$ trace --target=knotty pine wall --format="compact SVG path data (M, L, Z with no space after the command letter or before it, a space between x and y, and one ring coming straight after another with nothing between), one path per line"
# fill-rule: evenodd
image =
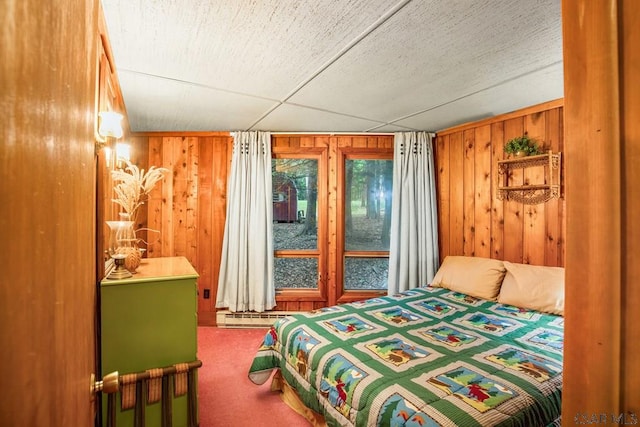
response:
M133 148L132 161L146 170L150 165L168 168L170 172L153 191L141 211L139 227L155 230L140 234L148 243L147 257L186 256L199 274L198 318L201 325L215 325L215 303L226 212L226 189L232 151L232 139L227 132L205 133L186 133L138 134L128 137ZM392 137L362 136L330 136L324 135L302 136L281 136L273 135L273 152L284 149L289 151L328 150L333 162L328 167L335 171L338 149L349 148L362 149L383 147L389 149L392 144ZM325 306L338 297L311 300L307 297L298 298L286 295L278 297L277 310L309 310ZM337 185L335 175L330 172L329 186L333 188ZM329 220L329 232L336 232L337 222ZM328 288L337 293L335 283L327 283ZM329 271L335 271L336 265L329 260ZM210 298L204 299L204 290L209 292ZM335 197L335 191L331 191L328 197Z
M562 99L551 102L488 119L438 132L436 140L436 160L439 221L439 240L441 261L448 255L460 255L484 257L537 265L564 266L565 250L565 211L564 186L561 184L561 198L551 200L543 204L529 205L513 201L502 201L497 198L498 175L496 162L504 158L503 145L507 140L526 133L554 152L563 151L563 108ZM514 173L514 182L540 183L543 175L542 166Z
M539 265L564 266L564 198L537 205L498 200L496 196L497 176L496 161L503 158L502 148L505 141L526 131L555 152L562 151L562 101L556 101L505 115L439 132L435 141L441 260L447 255L481 256ZM232 139L227 132L205 133L138 134L131 137L134 161L142 167L163 166L172 172L155 188L142 212L139 226L151 229L145 237L149 257L185 256L200 275L198 282L199 294L198 303L199 323L215 324L215 302L226 213L226 188L231 159ZM344 148L389 147L391 137L368 137L314 135L304 136L283 136L273 135L273 150L293 150L329 149L329 188L337 188L337 153ZM287 295L279 298L277 310L308 310L324 306L338 298L338 283L327 282L328 295L325 299L316 301ZM329 250L328 277L337 269L336 253ZM526 172L523 179L537 181L541 172L537 168ZM338 221L329 214L328 233L338 233ZM329 191L329 197L335 197L337 191ZM204 290L209 292L210 298L204 299Z
M226 214L227 176L229 172L232 140L227 132L181 134L134 135L131 139L133 149L141 161L137 164L146 168L152 165L169 169L163 181L155 187L140 214L142 221L139 225L154 230L142 235L147 242L147 257L185 256L199 273L198 319L200 324L210 325L215 324L215 300ZM204 290L210 292L210 298L204 299Z

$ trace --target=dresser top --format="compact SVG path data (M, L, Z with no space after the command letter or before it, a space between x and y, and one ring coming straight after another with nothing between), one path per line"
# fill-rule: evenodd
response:
M111 280L106 278L101 281L102 286L125 284L153 281L195 278L200 277L186 257L160 257L158 258L143 258L141 263L136 272L130 278L115 280Z

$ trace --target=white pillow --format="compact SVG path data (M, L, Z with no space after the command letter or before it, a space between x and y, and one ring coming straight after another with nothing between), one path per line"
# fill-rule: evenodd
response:
M507 271L499 294L498 302L506 304L564 316L564 268L512 263L505 261L504 265Z
M433 280L430 286L446 288L451 290L487 300L491 300L495 301L500 291L500 287L506 271L502 260L477 257L457 256L447 256L440 267Z

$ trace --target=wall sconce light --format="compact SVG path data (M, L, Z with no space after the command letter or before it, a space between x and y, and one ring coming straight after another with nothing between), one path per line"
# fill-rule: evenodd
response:
M112 139L117 139L122 137L123 133L121 122L123 116L119 113L108 111L103 111L98 114L99 118L99 126L98 131L99 137L96 146L96 152L106 146L111 147L112 143Z
M118 113L109 111L99 113L100 120L99 133L101 136L106 137L120 138L123 134L123 130L121 125L122 115Z
M125 162L130 162L131 158L130 153L130 145L126 143L122 143L118 142L115 147L116 157L116 167L122 169Z

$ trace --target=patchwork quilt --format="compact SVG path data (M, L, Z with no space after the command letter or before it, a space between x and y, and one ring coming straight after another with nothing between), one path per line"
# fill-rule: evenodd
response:
M397 295L330 307L279 319L268 331L249 371L249 378L256 384L265 383L274 369L278 370L307 406L324 416L329 426L546 426L559 421L561 406L563 325L562 317L488 301L440 288L416 288Z

